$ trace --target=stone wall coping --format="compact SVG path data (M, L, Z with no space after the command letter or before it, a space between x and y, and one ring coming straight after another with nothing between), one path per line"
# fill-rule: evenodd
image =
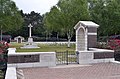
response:
M65 41L67 42L62 42L58 41L60 42L35 42L33 43L42 44L67 44L69 42ZM77 42L70 42L71 44L75 44Z
M8 48L8 50L15 50L16 52L16 48Z
M91 50L79 51L77 52L81 52L82 54L82 52L86 53L90 53L99 52L99 53L106 52L114 52L114 50L103 49L93 48L88 48Z
M9 57L11 55L30 55L43 54L55 54L55 52L20 52L22 53L18 52L16 53L8 53Z
M114 50L107 49L103 49L95 48L88 48L91 50L95 51L99 51L102 52L100 51L107 52L114 52Z

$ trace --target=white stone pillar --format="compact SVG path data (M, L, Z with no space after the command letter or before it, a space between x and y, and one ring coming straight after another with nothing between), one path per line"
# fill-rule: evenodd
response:
M88 50L88 28L85 28L85 50Z
M76 51L78 51L78 38L77 40L78 36L78 28L76 31Z
M31 37L31 27L29 27L29 37Z
M18 44L18 40L17 38L17 42Z

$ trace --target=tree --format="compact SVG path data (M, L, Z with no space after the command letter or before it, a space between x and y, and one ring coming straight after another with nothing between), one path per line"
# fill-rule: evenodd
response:
M50 35L53 31L57 33L57 40L60 33L61 34L62 34L61 29L58 27L61 27L60 22L60 20L62 20L60 13L57 7L55 6L52 7L50 12L45 14L43 22L44 22L44 24L46 31L46 35L49 36L47 35L51 36Z
M37 13L33 11L32 11L29 13L23 13L22 9L20 12L20 13L22 17L24 20L23 24L20 29L19 29L15 31L10 32L12 36L13 35L15 37L19 35L23 36L24 37L28 37L28 25L31 23L33 26L32 31L32 35L40 36L44 36L44 32L43 21L42 23L43 19L43 16L39 14L41 13ZM16 31L17 31L17 32L16 33Z
M37 13L33 11L31 11L31 13L26 14L25 12L25 14L21 12L22 17L23 15L24 20L24 24L21 30L21 31L25 30L27 33L28 29L27 31L28 27L28 25L31 23L33 26L32 31L33 29L33 34L32 32L33 35L42 36L44 31L43 22L42 23L43 19L43 16L40 15L40 13Z
M19 28L22 24L23 23L23 19L20 14L20 12L16 6L16 5L13 1L9 0L0 0L0 20L1 34L1 41L2 39L2 30L5 31L15 30Z
M74 33L74 29L73 28L78 21L83 20L88 20L90 18L89 15L88 9L87 2L86 0L59 0L58 4L51 9L51 10L46 17L46 23L45 21L46 26L55 31L59 31L58 30L64 34L66 34L68 39L68 47L70 47L70 41Z
M119 24L120 26L120 7L119 3L120 5L120 0L89 0L90 4L90 8L88 9L90 9L90 13L93 20L94 21L100 25L99 29L98 30L98 34L102 36L102 35L106 35L119 34L120 32L119 28L120 28Z

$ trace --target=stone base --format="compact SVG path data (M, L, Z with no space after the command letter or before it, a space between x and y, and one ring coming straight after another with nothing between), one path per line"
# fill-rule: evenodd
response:
M80 51L76 52L78 53L78 60L79 64L83 64L81 65L86 64L99 63L105 62L109 62L114 61L114 51L113 50L101 49L91 48L90 50L86 51Z
M41 48L36 45L38 44L32 43L28 43L22 47L20 48L29 48L27 49L32 48Z
M28 39L28 43L33 43L33 38L29 37Z
M29 37L28 39L28 43L22 47L20 48L41 48L37 46L38 45L33 42L33 38Z

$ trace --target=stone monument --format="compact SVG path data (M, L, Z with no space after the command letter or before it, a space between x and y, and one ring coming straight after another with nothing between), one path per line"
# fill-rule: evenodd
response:
M91 21L80 21L75 25L74 29L76 29L76 51L80 51L89 50L89 48L92 48L98 46L96 45L97 43L97 29L99 26L99 25Z
M22 47L20 48L40 48L37 46L38 45L33 42L33 38L31 36L31 28L34 27L30 24L28 25L29 29L29 34L28 43L26 44Z
M114 61L114 51L112 50L102 49L96 48L97 46L97 29L99 26L99 25L91 21L80 21L75 25L74 29L76 30L76 51L78 56L78 60L76 60L80 63L78 64L87 64L96 63L105 62L109 62Z
M29 35L28 42L30 46L33 42L33 38L31 36L31 28L34 27L30 24L28 25L29 29Z

